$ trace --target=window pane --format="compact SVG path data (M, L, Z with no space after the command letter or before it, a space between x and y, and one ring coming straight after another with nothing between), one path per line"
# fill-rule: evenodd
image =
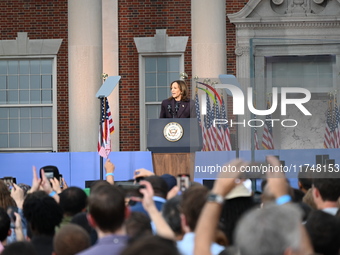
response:
M156 62L157 58L153 57L148 57L146 58L145 59L145 71L148 72L155 72L156 70Z
M18 74L18 61L15 61L11 60L13 61L8 61L8 74Z
M41 91L39 90L31 90L30 97L30 102L33 103L38 104L36 103L41 103Z
M3 134L0 134L0 148L8 148L8 136Z
M146 102L151 102L156 101L156 88L146 88L146 94L145 96Z
M30 88L33 89L39 89L41 88L40 83L40 76L38 75L31 75L30 78Z
M7 76L0 76L0 89L7 89L7 85L6 80L7 82Z
M27 75L22 75L20 76L19 77L19 88L22 89L29 89L29 76Z
M50 134L42 134L42 147L52 147L52 135Z
M20 134L20 147L23 148L27 148L31 147L30 138L31 138L30 134Z
M0 133L3 132L7 133L8 131L8 119L0 119Z
M52 114L52 107L43 107L42 110L42 117L46 117L44 118L48 117L51 118Z
M52 103L52 91L50 90L43 90L42 93L42 103Z
M172 83L171 82L179 79L179 72L175 72L177 73L169 73L169 77L168 84Z
M152 86L155 87L156 85L156 73L146 73L145 76L145 86L148 87Z
M4 90L0 90L0 104L6 104L7 102L6 91Z
M19 93L19 102L22 104L28 104L29 102L29 90L20 90Z
M179 57L169 57L169 71L178 71L179 69Z
M38 60L31 60L30 63L30 73L33 74L40 74L40 61Z
M7 75L7 61L0 61L0 74L3 74Z
M42 119L42 126L43 124L42 131L45 133L52 133L52 119Z
M19 131L19 120L17 119L10 119L9 122L9 132L12 133L18 133Z
M30 119L21 119L20 122L20 132L30 132L31 130Z
M17 108L10 108L9 111L9 118L18 118L19 116L19 109Z
M52 87L52 76L50 75L44 75L40 76L42 77L42 88L45 89L51 89Z
M18 91L16 90L12 90L8 91L8 103L13 104L17 104L18 102Z
M163 86L167 85L167 74L165 73L158 73L157 78L157 82L158 86Z
M18 89L18 76L8 76L8 89Z
M42 131L42 119L38 118L40 119L36 118L32 118L31 123L31 128L32 132L37 133L43 132Z
M29 118L30 116L30 108L21 108L20 112L20 116L23 118Z
M21 60L19 63L19 74L29 74L29 61L27 60Z
M9 110L6 108L0 108L0 119L7 119L9 115Z
M158 58L157 66L157 70L158 72L167 71L167 58L163 57L159 57L161 58Z
M159 88L158 91L158 101L161 101L169 97L168 92L168 88Z
M33 145L30 145L34 148L41 147L41 134L32 134L31 138L32 136L31 144Z
M50 60L41 60L41 74L52 74L52 61Z
M41 115L41 108L35 107L34 106L31 110L31 117L39 117L40 119Z
M17 134L9 134L9 147L12 148L19 148L19 135Z

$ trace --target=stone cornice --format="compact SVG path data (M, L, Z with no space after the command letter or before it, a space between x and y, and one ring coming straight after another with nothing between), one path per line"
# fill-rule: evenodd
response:
M282 22L278 23L277 20L273 20L272 23L268 21L265 23L260 23L259 21L255 22L252 22L248 20L245 22L240 23L236 22L234 23L237 29L238 28L269 28L271 27L276 28L280 28L307 27L313 27L318 28L323 27L321 28L330 27L337 27L337 29L340 25L340 20L338 21L323 21L303 22L299 21L293 22Z

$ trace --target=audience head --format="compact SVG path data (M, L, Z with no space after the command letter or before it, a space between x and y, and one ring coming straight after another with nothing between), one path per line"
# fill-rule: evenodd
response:
M168 197L167 196L168 190L168 186L164 179L163 180L160 176L154 175L153 176L149 176L144 179L146 181L150 182L151 185L154 191L154 195L157 196L164 198Z
M180 208L181 196L176 196L166 201L162 208L162 215L165 220L168 224L175 234L177 236L181 236L184 234L181 225Z
M23 241L16 241L6 246L6 247L1 254L2 255L37 255L37 253L32 243L31 242Z
M13 198L12 198L8 187L3 180L0 180L0 207L6 209L11 206L15 206L16 208L16 203Z
M280 206L275 205L268 205L262 209L254 209L245 214L241 219L235 231L235 241L242 255L254 255L273 254L282 255L289 251L297 252L300 251L300 245L302 241L301 222L301 213L297 207L292 204L287 204Z
M314 201L318 207L318 205L321 202L327 201L334 202L336 203L340 196L340 178L314 178L313 181L313 195Z
M143 213L139 212L131 212L130 216L125 220L125 224L127 235L134 240L135 240L143 236L150 235L152 235L152 229L149 217Z
M209 191L207 187L200 185L194 185L189 188L185 191L183 192L181 201L180 206L182 214L185 216L185 222L186 223L182 222L182 229L186 224L190 229L191 232L195 231L196 225L198 221L201 212L206 201L207 196Z
M98 228L102 231L108 233L113 233L122 227L125 217L127 213L127 209L125 205L125 195L123 191L117 187L110 185L101 185L91 192L88 202L89 218L90 224L96 228Z
M305 193L312 187L312 172L311 172L309 167L305 166L302 166L299 173L298 174L298 183L299 189Z
M55 227L59 225L63 217L62 210L58 203L51 197L47 195L44 191L38 191L27 195L26 199L24 200L23 209L24 217L26 218L30 225L33 235L54 235L55 231Z
M143 238L141 238L135 242L131 245L130 245L120 254L123 255L160 255L158 254L167 255L180 255L180 254L177 249L176 244L175 242L167 239L165 239L159 236L155 236L151 235Z
M61 192L59 195L60 197L60 201L59 203L62 209L65 216L73 216L78 213L86 209L87 203L87 196L86 194L81 188L77 187L69 187Z
M313 209L317 209L317 207L314 201L312 188L308 190L305 194L302 200L302 202L306 204L312 208Z
M175 186L177 185L177 180L175 176L168 174L164 174L160 176L166 183L168 188L168 192Z
M95 230L89 223L87 217L87 213L85 212L81 212L72 217L71 222L83 228L89 235L91 240L91 245L95 244L98 238L97 232Z
M1 207L0 208L0 242L2 242L6 240L8 235L10 234L10 218L7 213L5 209Z
M90 247L91 243L89 234L81 227L75 224L70 223L70 224L62 226L56 234L53 239L54 255L74 255Z
M321 254L333 255L337 255L339 251L340 245L340 224L339 219L334 216L320 210L315 210L310 213L305 226L308 233L315 252Z

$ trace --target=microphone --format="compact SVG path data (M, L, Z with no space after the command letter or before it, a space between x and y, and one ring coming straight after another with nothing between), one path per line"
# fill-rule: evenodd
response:
M171 105L169 104L168 103L167 108L169 113L171 114L172 113L171 109Z
M179 109L179 105L176 101L175 108L175 109L176 115Z

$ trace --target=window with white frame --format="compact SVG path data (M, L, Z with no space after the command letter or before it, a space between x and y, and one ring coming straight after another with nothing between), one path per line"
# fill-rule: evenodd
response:
M21 151L25 150L46 151L53 151L53 101L54 87L53 80L54 58L31 58L17 59L0 59L0 151Z
M180 73L184 71L184 54L188 40L188 36L168 36L165 29L157 29L154 37L135 37L134 39L139 56L140 98L140 150L147 150L147 136L149 119L159 118L161 101L170 96L170 90L169 86L172 81L180 79Z
M143 136L141 149L146 149L146 143L145 143L148 130L148 124L150 119L155 119L159 118L160 110L160 106L162 101L170 96L170 84L172 81L180 79L180 72L183 60L182 55L161 55L159 56L155 55L153 56L142 56L143 67L142 65L144 79L141 87L142 95L141 100L144 100L141 103L141 116L144 121L141 130L145 130L140 135Z
M145 61L145 96L146 118L148 120L154 118L158 118L160 111L160 104L162 101L170 96L170 83L175 80L179 80L180 68L180 56L151 56L149 57L144 57Z

